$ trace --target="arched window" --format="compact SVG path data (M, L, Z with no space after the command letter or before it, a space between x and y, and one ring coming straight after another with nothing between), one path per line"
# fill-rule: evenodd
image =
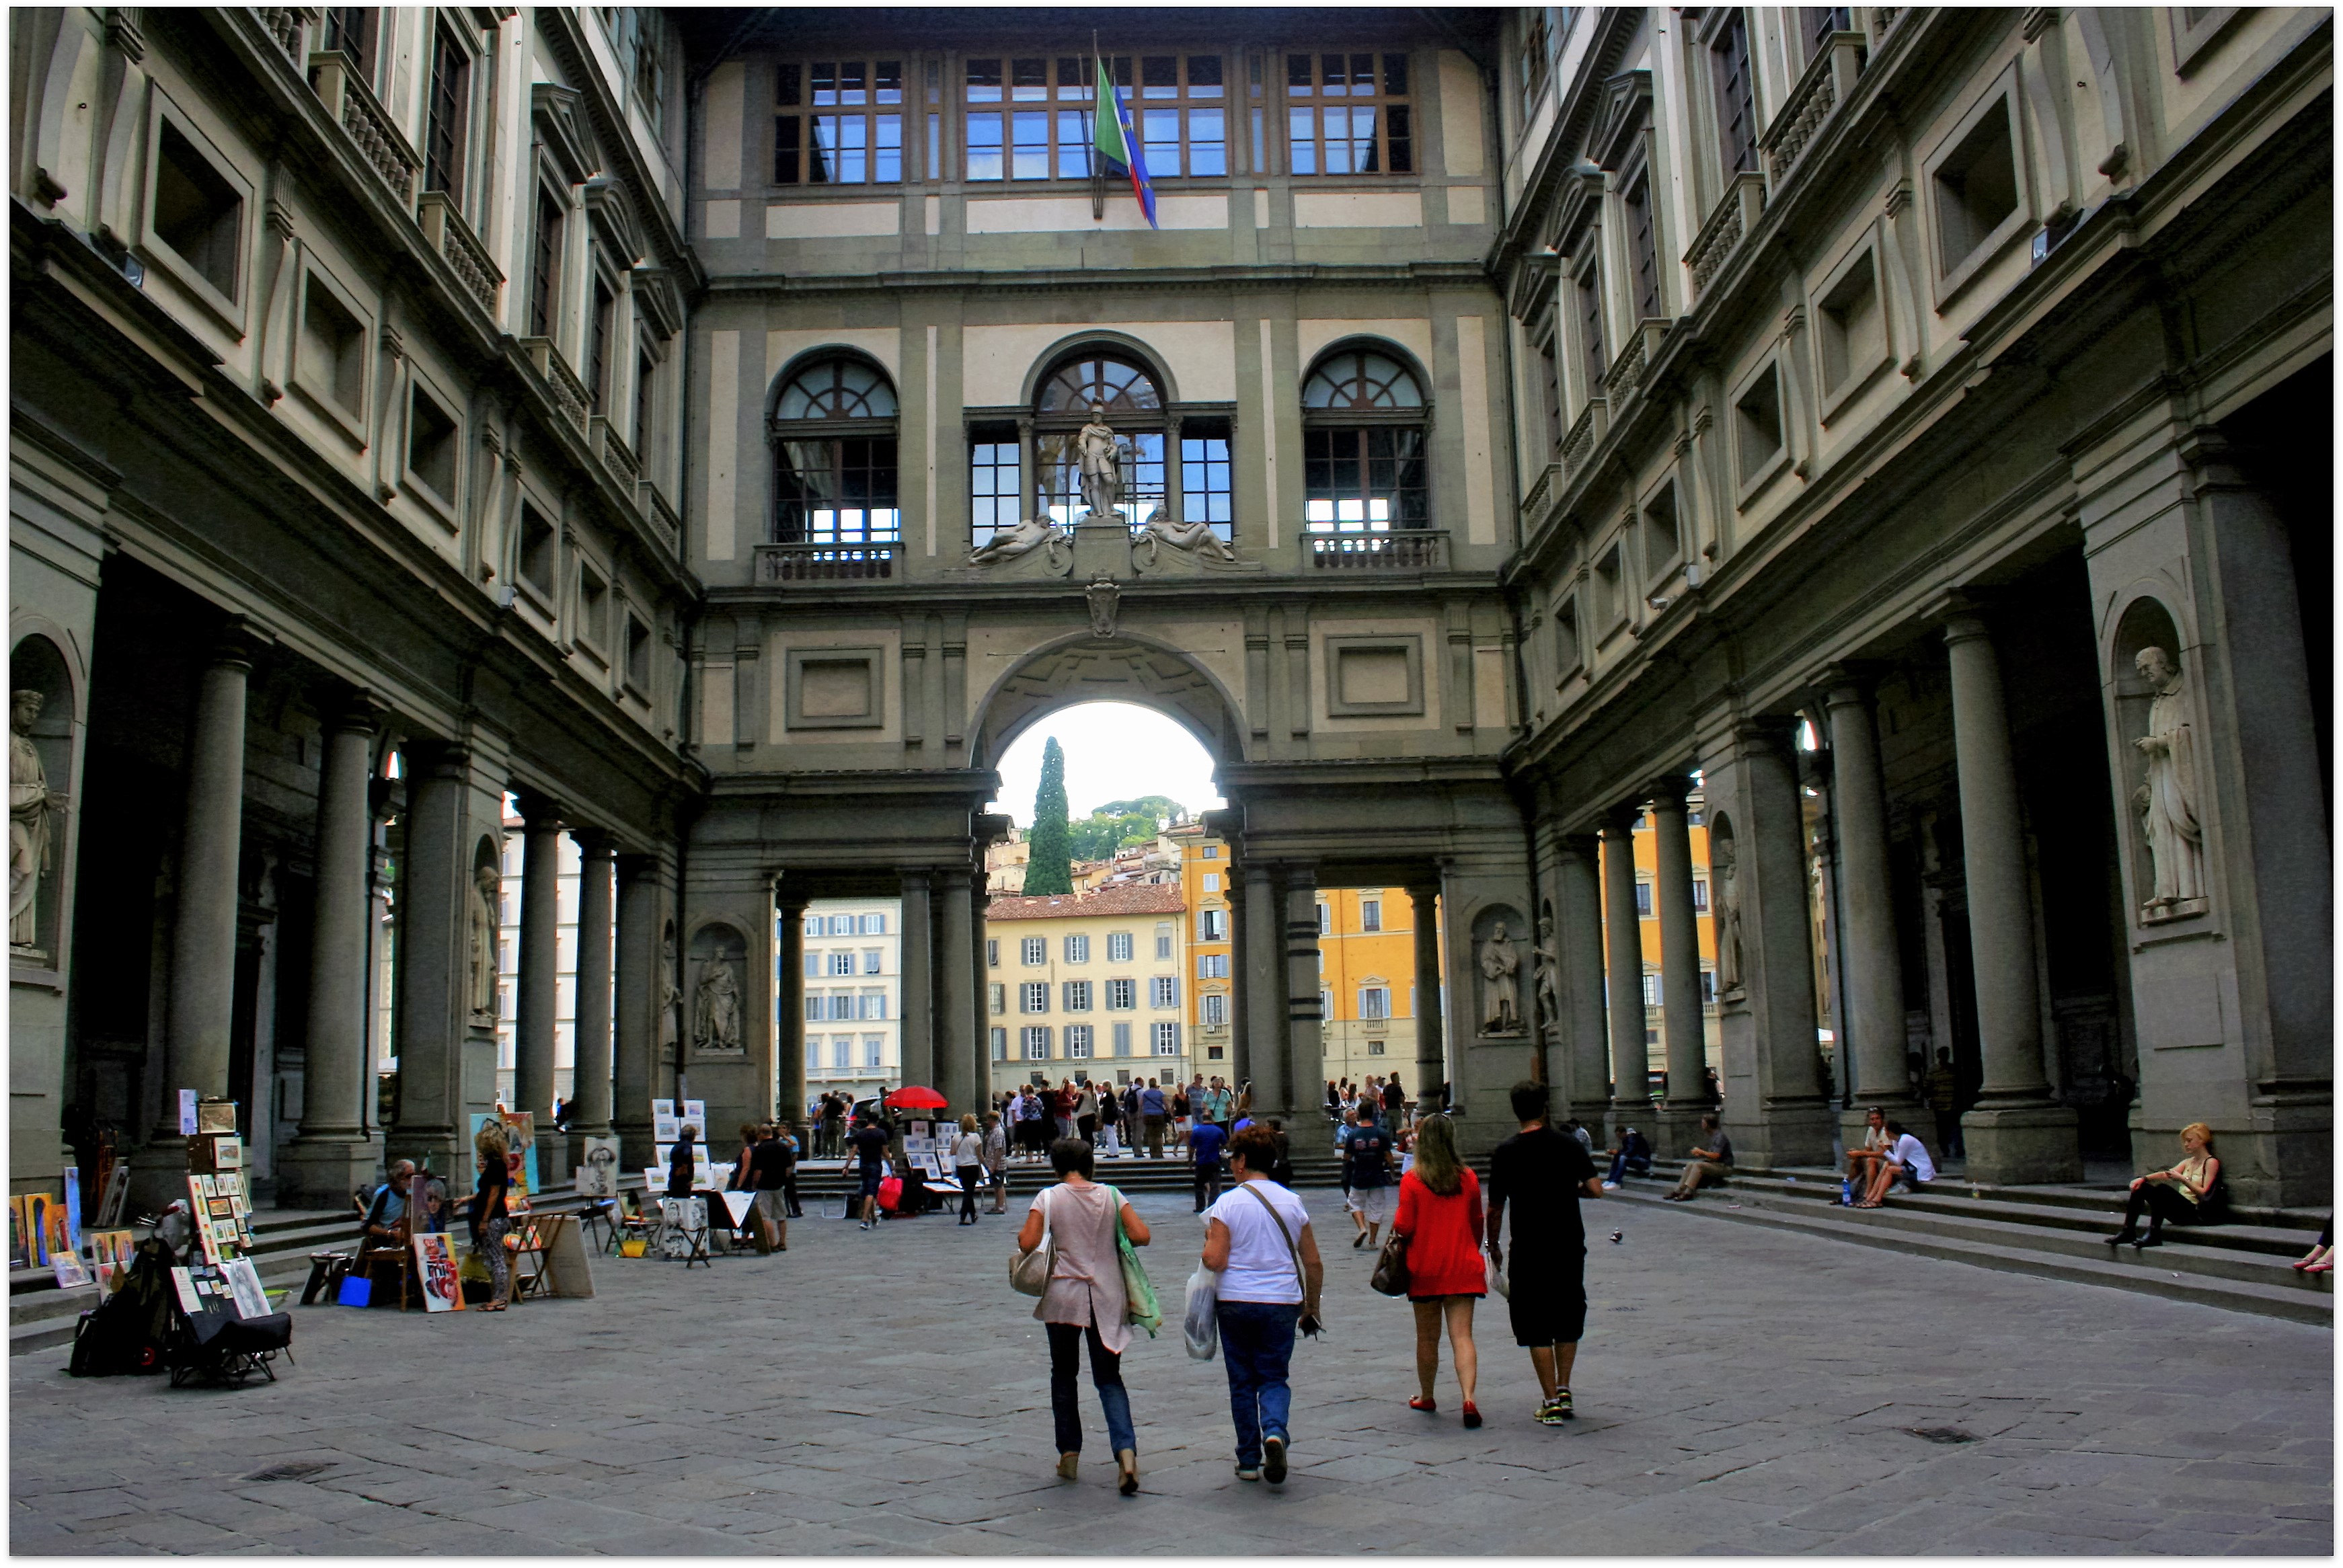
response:
M895 393L883 374L866 361L843 356L819 360L795 370L778 391L769 427L774 457L774 542L830 545L892 542L900 539Z
M1359 532L1423 528L1429 527L1425 447L1425 400L1416 376L1397 359L1372 349L1350 347L1324 356L1312 369L1302 388L1307 530L1322 532Z
M1123 459L1123 490L1119 510L1128 526L1140 527L1166 495L1164 443L1169 424L1161 392L1146 368L1131 359L1089 353L1060 366L1043 379L1035 407L1035 444L1042 491L1041 502L1053 522L1069 526L1084 510L1076 434L1090 420L1093 406L1102 406L1106 420L1128 444Z

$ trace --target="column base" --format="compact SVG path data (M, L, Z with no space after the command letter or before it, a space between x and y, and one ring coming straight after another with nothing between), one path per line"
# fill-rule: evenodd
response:
M354 1190L377 1184L384 1167L382 1146L368 1132L297 1137L278 1151L276 1160L277 1201L279 1207L338 1211L347 1208Z
M1606 1147L1617 1149L1626 1128L1634 1127L1657 1147L1657 1109L1649 1100L1625 1101L1614 1100L1605 1105L1601 1121Z
M2055 1104L1996 1109L1981 1108L1964 1113L1961 1122L1966 1151L1966 1180L2004 1185L2077 1181L2083 1174L2077 1135L2078 1120L2075 1110Z
M620 1141L620 1170L639 1172L657 1162L652 1126L648 1121L638 1123L618 1123L613 1130Z
M128 1205L125 1211L126 1220L144 1214L159 1214L170 1202L188 1199L186 1151L184 1138L174 1135L141 1145L129 1155L130 1173Z
M1700 1101L1687 1103L1661 1102L1654 1116L1655 1129L1647 1131L1657 1158L1674 1160L1685 1158L1693 1147L1703 1145L1700 1120L1703 1116L1716 1113L1718 1108Z
M2222 1176L2232 1203L2242 1207L2320 1209L2332 1205L2332 1102L2323 1098L2262 1096L2250 1102L2245 1127L2221 1126L2217 1113L2204 1119L2214 1123L2214 1150L2222 1161ZM2168 1168L2178 1157L2178 1125L2162 1126L2162 1118L2150 1119L2136 1104L2132 1111L2132 1164L2135 1174Z
M575 1178L575 1163L571 1156L573 1143L572 1135L554 1129L548 1124L534 1132L537 1190L545 1191L573 1186ZM699 1158L707 1158L707 1150L704 1144L699 1151Z
M1874 1106L1881 1109L1885 1119L1898 1122L1921 1138L1939 1163L1948 1156L1946 1151L1938 1148L1933 1113L1908 1096L1896 1100L1865 1100L1836 1112L1836 1125L1841 1143L1847 1151L1861 1148L1868 1131L1868 1112Z
M1833 1159L1834 1112L1828 1104L1810 1100L1759 1105L1755 1119L1737 1121L1729 1105L1722 1119L1723 1129L1732 1141L1737 1164L1764 1169L1829 1165Z

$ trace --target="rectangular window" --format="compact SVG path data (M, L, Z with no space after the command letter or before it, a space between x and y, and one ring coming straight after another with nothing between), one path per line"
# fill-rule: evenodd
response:
M1021 940L1021 952L1022 964L1026 967L1036 967L1045 964L1047 960L1047 942L1044 937L1029 937Z
M1181 1025L1175 1021L1155 1023L1151 1027L1153 1054L1157 1056L1177 1056L1180 1052L1180 1041Z
M825 933L825 922L820 915L808 915L803 921L802 935L818 938Z
M1085 1023L1066 1026L1064 1036L1067 1057L1071 1060L1089 1060L1092 1055L1093 1029Z
M875 1069L882 1066L884 1040L882 1035L870 1034L863 1036L864 1065L868 1068Z
M1227 1022L1227 995L1221 993L1209 993L1201 998L1202 1023L1208 1027L1223 1027Z
M1755 110L1745 15L1738 6L1730 8L1711 48L1711 69L1715 92L1720 151L1725 180L1755 168Z
M1640 919L1651 919L1654 911L1653 885L1648 881L1639 880L1635 885L1635 898L1637 912Z
M652 467L652 456L649 450L651 433L655 426L657 404L657 362L647 346L639 349L631 447L639 463L646 468Z
M1136 1008L1136 981L1130 979L1116 979L1107 981L1106 1002L1108 1010L1131 1010Z
M819 952L810 950L804 953L803 970L805 978L819 978L825 972L824 966L825 961L824 955Z
M1027 982L1020 985L1021 1011L1029 1014L1046 1014L1049 1010L1051 987L1047 982Z
M1168 922L1159 922L1156 929L1155 946L1155 957L1159 960L1167 960L1172 957L1174 938L1172 924Z
M833 1037L831 1043L831 1061L835 1071L843 1072L850 1070L851 1037Z
M1647 1007L1656 1007L1663 1005L1663 987L1662 977L1656 973L1646 973L1642 978L1643 1002Z
M426 135L423 189L445 193L460 206L464 196L462 183L466 126L469 92L469 55L445 28L435 30Z
M1581 347L1588 397L1602 397L1607 360L1603 319L1601 287L1601 270L1599 261L1592 261L1576 275L1575 285ZM1600 233L1590 229L1590 235Z
M887 930L887 916L882 912L865 913L860 918L860 930L863 935L885 934Z
M964 66L966 178L970 181L1014 179L1086 179L1091 173L1093 130L1091 110L1097 70L1091 55L1083 55L969 58ZM1131 98L1131 57L1116 55L1108 61L1114 80ZM1162 173L1151 146L1148 163L1151 173Z
M1624 199L1627 225L1634 303L1638 319L1651 319L1661 316L1658 256L1648 176L1639 179Z
M882 950L864 950L862 953L862 973L866 975L877 975L882 972Z
M887 995L883 990L866 990L860 993L860 1005L859 1017L865 1020L883 1020L888 1016Z
M985 944L987 967L999 968L1001 963L999 939L987 939Z
M1071 1012L1086 1012L1091 1010L1092 1003L1092 982L1087 980L1061 982L1061 1010Z
M1305 528L1320 532L1359 532L1428 527L1428 487L1423 428L1414 427L1371 427L1341 428L1304 427Z
M830 1018L834 1020L847 1020L856 1019L856 998L852 992L838 991L830 994Z
M530 334L541 337L552 336L557 320L556 312L564 213L561 204L549 191L538 190L532 252L529 312Z
M1559 447L1564 435L1564 403L1560 378L1557 339L1550 337L1538 349L1544 397L1545 431L1549 450Z
M991 1059L996 1061L1008 1060L1008 1030L1002 1027L992 1027L990 1030Z
M1201 954L1198 958L1197 970L1200 979L1227 979L1230 971L1230 959L1228 954Z
M1150 989L1151 1007L1158 1009L1178 1006L1178 979L1173 976L1157 976L1151 978Z
M1133 954L1133 935L1129 932L1114 932L1108 935L1108 959L1110 962L1124 963L1131 961Z
M993 1015L1004 1014L1007 1010L1006 995L1006 985L1000 983L992 983L988 988L988 1010Z
M1223 910L1204 910L1198 912L1198 935L1200 940L1209 942L1227 941L1227 911Z
M1389 990L1383 987L1363 987L1358 991L1358 1018L1363 1020L1385 1020L1390 1017Z
M1026 1026L1021 1031L1023 1056L1026 1060L1045 1060L1050 1059L1051 1030L1047 1026Z
M823 995L819 993L809 993L805 997L804 1015L806 1021L820 1021L827 1018L827 1009Z
M1709 885L1705 879L1697 878L1693 880L1692 904L1695 912L1705 913L1709 911Z
M1207 844L1201 847L1200 851L1200 859L1206 860L1214 860L1219 859L1219 846Z
M1332 931L1331 906L1325 902L1319 902L1316 906L1317 928L1322 936L1328 934Z
M1361 900L1361 929L1363 932L1380 932L1382 929L1382 900L1374 899Z
M1287 54L1289 172L1295 175L1408 174L1413 172L1412 110L1408 98L1408 57L1404 53Z
M1090 937L1086 935L1069 935L1063 939L1062 946L1065 961L1070 964L1088 963L1090 957Z
M364 6L325 7L318 44L323 50L345 53L369 86L374 85L379 8Z
M1713 1005L1717 1001L1715 971L1704 970L1701 973L1701 998L1703 1005Z
M1318 994L1319 1001L1319 1015L1322 1020L1332 1020L1338 1019L1333 1004L1333 993L1328 990L1321 990Z
M991 540L999 530L1012 528L1022 519L1023 501L1021 491L1021 449L1017 427L1006 424L976 424L970 428L971 518L973 543L980 546Z
M850 915L833 915L829 918L829 932L833 935L858 935L859 923L855 916Z
M776 67L775 185L894 184L902 181L903 84L900 60L783 62Z
M1132 1025L1128 1022L1116 1022L1111 1026L1113 1055L1126 1059L1131 1055L1132 1037Z
M1202 879L1204 892L1215 892L1221 890L1221 877L1216 873L1205 873Z
M1220 55L1166 55L1141 56L1138 102L1132 106L1134 121L1151 176L1222 176L1229 173L1227 113L1224 104L1223 61Z
M851 976L855 973L854 956L851 951L840 950L829 954L829 973L833 976Z

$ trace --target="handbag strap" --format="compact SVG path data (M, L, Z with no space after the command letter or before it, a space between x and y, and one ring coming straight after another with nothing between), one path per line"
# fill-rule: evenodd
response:
M1255 1183L1249 1181L1239 1184L1240 1190L1247 1191L1260 1202L1269 1213L1289 1248L1290 1257L1296 1270L1297 1281L1305 1304L1309 1294L1305 1273L1292 1235L1272 1203L1255 1190Z

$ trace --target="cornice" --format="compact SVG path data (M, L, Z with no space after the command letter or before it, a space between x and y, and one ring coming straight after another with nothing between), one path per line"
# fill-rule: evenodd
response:
M708 296L880 292L1028 293L1096 293L1131 291L1206 293L1278 290L1314 286L1463 288L1494 291L1495 286L1479 262L1423 262L1395 264L1320 264L1115 269L943 270L810 276L776 274L709 274L705 286Z

